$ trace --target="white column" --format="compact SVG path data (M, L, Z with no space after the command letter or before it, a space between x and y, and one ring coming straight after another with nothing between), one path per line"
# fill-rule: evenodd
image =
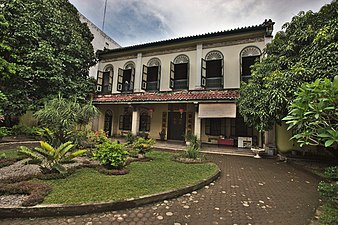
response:
M203 51L202 53L203 48L202 44L198 44L196 47L196 73L195 88L201 88L201 61L202 55Z
M139 113L138 109L134 109L132 113L132 133L133 135L137 135L139 126Z
M135 92L140 92L141 90L142 71L143 67L142 62L142 53L138 53L137 56L135 71L134 89Z
M195 114L195 118L194 123L195 121L194 128L194 133L197 137L199 141L201 138L201 120L198 116L199 114L196 110Z

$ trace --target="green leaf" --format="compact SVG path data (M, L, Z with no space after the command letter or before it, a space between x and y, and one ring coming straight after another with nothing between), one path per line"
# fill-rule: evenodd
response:
M70 158L74 158L82 155L88 151L86 150L79 150L70 154Z
M46 142L42 141L40 141L40 144L42 148L52 153L55 153L55 149L50 145Z
M329 134L325 133L321 133L317 135L320 137L325 138L329 138L332 136Z
M329 147L333 145L334 141L335 140L327 140L325 143L325 147Z

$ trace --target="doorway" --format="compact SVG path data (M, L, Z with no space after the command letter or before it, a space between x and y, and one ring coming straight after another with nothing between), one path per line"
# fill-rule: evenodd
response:
M168 140L175 140L184 141L185 139L186 119L186 114L185 112L181 113L177 112L169 112L168 115L168 137L167 135Z

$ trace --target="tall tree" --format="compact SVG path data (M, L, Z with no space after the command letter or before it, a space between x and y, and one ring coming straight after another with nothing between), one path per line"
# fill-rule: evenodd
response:
M338 74L338 2L335 0L330 4L326 5L321 8L319 12L315 13L311 11L305 12L300 12L297 16L293 17L291 22L284 25L285 30L277 33L272 43L268 44L265 53L268 55L262 59L262 61L254 65L252 69L252 78L247 84L243 84L240 91L241 96L238 101L240 112L248 124L262 131L271 129L275 122L280 123L283 117L287 116L288 106L294 98L294 94L301 85L306 82L312 82L319 78L332 78Z
M332 82L328 79L318 79L312 83L306 83L300 88L298 93L296 93L296 97L290 106L288 116L283 119L289 125L289 129L294 129L296 134L293 137L301 146L306 145L321 145L328 148L331 147L336 150L338 149L338 74ZM335 153L338 157L338 152Z
M32 107L40 106L45 99L54 97L61 93L64 97L75 96L83 100L93 91L93 84L89 76L89 68L95 64L95 58L93 48L91 43L93 36L90 32L86 24L80 23L78 12L75 7L66 0L0 0L0 8L1 10L0 25L6 28L5 33L1 32L1 39L0 43L6 43L6 54L1 54L0 69L3 61L15 67L15 71L1 70L0 85L1 90L7 97L10 101L4 107L5 115L9 116L21 114ZM5 25L1 24L3 20Z

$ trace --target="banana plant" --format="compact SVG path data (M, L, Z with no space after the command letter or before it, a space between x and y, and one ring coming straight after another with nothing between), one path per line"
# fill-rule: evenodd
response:
M62 162L75 158L84 154L87 150L80 150L73 152L69 152L74 148L74 144L71 142L67 142L62 144L57 148L55 148L46 142L40 140L40 147L35 147L37 148L30 149L25 146L20 146L19 153L27 156L30 158L39 162L41 168L47 169L51 171L51 170L55 169L60 173L66 173L67 169L62 165Z

